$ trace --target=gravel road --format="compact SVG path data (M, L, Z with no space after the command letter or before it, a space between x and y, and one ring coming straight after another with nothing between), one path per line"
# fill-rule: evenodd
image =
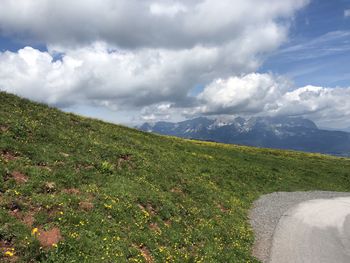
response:
M291 261L285 253L289 253L285 250L294 249L291 253L297 253L294 248L289 247L291 237L298 237L298 242L299 242L306 237L302 233L296 236L287 229L293 229L293 231L297 231L299 226L297 225L295 220L286 221L284 219L296 212L297 205L303 205L307 201L318 199L331 199L341 197L349 197L350 193L315 191L311 192L278 192L262 196L261 198L254 202L253 207L250 212L250 222L255 233L255 244L253 248L253 255L264 263L270 262L274 263L281 259L283 255L283 260L278 263L287 262L310 262L308 261ZM303 228L302 231L308 231L309 235L308 239L311 240L315 231L311 231ZM314 214L308 214L309 218L317 216L317 210ZM316 239L322 238L323 235L315 234ZM308 207L304 206L302 211L308 211ZM327 203L327 207L331 207L335 204ZM345 205L350 207L350 203ZM303 245L307 248L307 243ZM324 207L322 210L327 212ZM321 241L318 245L322 245ZM273 254L271 251L273 246ZM334 238L333 233L331 238ZM289 256L293 257L295 254Z

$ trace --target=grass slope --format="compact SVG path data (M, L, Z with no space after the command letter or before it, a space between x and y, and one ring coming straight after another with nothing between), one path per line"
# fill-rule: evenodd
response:
M0 93L0 240L0 262L192 262L257 262L250 254L254 236L247 221L247 213L253 201L261 195L275 191L322 190L350 191L350 159L287 151L271 150L178 139L150 134L100 121L69 114L4 93ZM59 231L62 238L60 242L49 244L50 248L44 247L37 232L43 236L53 230Z

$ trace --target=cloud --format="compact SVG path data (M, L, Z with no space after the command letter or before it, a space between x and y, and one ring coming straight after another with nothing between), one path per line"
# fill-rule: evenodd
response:
M265 55L275 50L287 39L288 29L288 21L296 11L307 4L307 0L264 1L250 0L223 0L219 2L212 0L181 0L177 1L133 0L77 0L73 2L66 0L39 0L35 1L19 0L3 0L0 12L0 33L21 39L30 39L47 45L47 52L27 47L15 52L0 52L0 88L32 99L45 102L62 107L66 107L79 103L88 103L102 105L115 110L125 108L139 108L161 103L170 103L176 107L193 104L193 100L189 95L192 89L199 85L205 86L214 79L249 73L256 70L261 64Z
M57 60L54 51L44 52L28 47L15 52L0 52L0 90L5 90L37 101L41 101L64 108L78 104L102 106L119 111L139 111L141 120L172 120L199 115L238 115L303 116L311 119L324 126L335 126L348 125L350 114L350 88L332 88L311 86L295 87L289 79L268 73L263 74L242 72L239 76L229 76L225 78L216 78L226 71L220 65L225 54L214 48L196 48L181 52L177 51L145 49L136 53L127 51L111 51L103 44L97 43L93 46L69 51ZM199 81L207 83L198 95L191 96L191 88ZM247 64L248 57L234 66L243 69L249 72L251 68ZM216 63L216 67L207 67Z
M317 122L319 125L331 127L344 127L349 125L350 111L350 87L342 88L331 88L308 85L304 87L298 88L292 91L285 93L276 104L278 105L275 110L271 111L272 114L295 116L303 116L311 119Z
M239 77L231 77L227 79L218 79L209 84L197 97L202 105L193 108L191 113L187 108L184 112L194 114L219 115L223 114L234 115L286 116L301 116L309 118L322 125L335 127L344 125L348 125L348 121L350 117L350 87L346 88L332 88L312 86L312 85L298 88L294 87L293 83L280 76L275 76L271 74L263 74L253 73Z
M348 10L344 10L344 16L345 18L350 17L350 9L346 9Z
M0 34L24 40L28 39L47 45L49 51L42 51L29 47L13 52L0 52L0 89L64 108L79 104L103 106L112 110L140 112L140 117L145 120L174 119L182 116L231 114L238 115L301 115L323 123L345 123L350 116L349 102L349 88L333 88L309 86L296 88L288 79L268 73L264 74L252 73L258 70L265 57L287 40L289 23L296 11L308 4L308 0L269 0L265 1L251 0L223 1L205 0L143 0L83 0L70 1L66 0L3 0L0 12ZM327 43L348 36L349 31L330 33L305 46L296 46L280 51L288 56L299 50L308 51L319 43ZM205 87L196 97L192 91L199 86Z
M201 111L212 114L221 114L244 113L255 114L261 112L267 112L266 108L276 101L276 99L280 98L282 93L288 89L290 83L285 79L281 78L276 78L269 74L261 74L254 73L239 77L231 77L227 79L218 79L206 86L202 93L198 94L198 99L203 102L204 106L201 107Z
M105 42L112 46L116 46L124 48L191 48L197 45L218 45L235 40L255 31L259 32L272 25L284 27L285 21L293 16L295 12L307 4L309 0L269 0L265 1L253 0L239 0L235 1L227 0L181 0L177 1L169 0L160 1L152 0L74 0L38 0L34 1L22 0L2 0L0 12L0 32L7 35L24 39L30 39L41 43L65 46L75 46L88 45L97 41Z
M348 30L336 31L332 31L311 40L304 41L299 44L286 47L274 53L281 56L282 56L284 61L302 61L329 56L333 56L343 52L346 52L350 50L348 43L348 39L350 36L350 31Z
M77 48L69 48L58 45L51 45L48 52L44 52L28 47L15 52L6 52L0 53L0 88L32 99L58 105L62 107L81 102L96 103L114 109L148 106L155 103L168 102L180 104L186 103L189 91L199 84L206 84L219 77L226 77L232 74L240 74L254 71L261 63L260 55L275 49L284 38L284 31L280 32L280 28L275 24L271 24L256 29L251 33L218 46L209 46L199 45L186 49L142 48L135 50L116 48L112 48L104 42L96 42L88 46ZM62 57L58 60L54 58Z
M174 17L180 13L182 12L186 12L187 10L186 6L180 3L171 3L173 4L166 3L168 4L160 3L152 3L150 6L150 11L152 15L161 16L165 16Z

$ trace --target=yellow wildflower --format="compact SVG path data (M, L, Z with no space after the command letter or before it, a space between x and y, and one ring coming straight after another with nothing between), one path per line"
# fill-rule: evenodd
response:
M10 251L6 251L4 255L8 257L13 257L14 255L14 253Z
M33 228L31 232L32 235L34 236L38 234L39 234L39 232L38 228Z
M110 205L104 204L104 207L108 209L112 209L112 205Z

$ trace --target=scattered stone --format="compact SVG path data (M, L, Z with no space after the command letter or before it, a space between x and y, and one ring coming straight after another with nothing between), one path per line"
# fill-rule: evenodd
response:
M53 182L46 182L44 186L44 190L48 193L52 193L56 191L56 184Z
M42 161L41 161L39 162L38 162L36 166L41 169L44 169L50 172L53 170L48 166L48 164Z
M62 152L60 152L61 155L65 157L69 157L70 155L66 153Z
M6 132L8 131L9 127L10 126L4 125L0 125L0 131L5 133Z
M43 248L50 248L53 246L58 244L62 239L61 233L59 228L55 227L50 230L46 231L42 230L39 230L39 235L38 233L37 238Z
M7 208L11 211L16 213L17 212L21 210L21 206L17 201L14 201L10 202L7 206Z
M177 187L175 187L171 189L170 192L178 194L182 196L184 195L183 191L179 188Z

